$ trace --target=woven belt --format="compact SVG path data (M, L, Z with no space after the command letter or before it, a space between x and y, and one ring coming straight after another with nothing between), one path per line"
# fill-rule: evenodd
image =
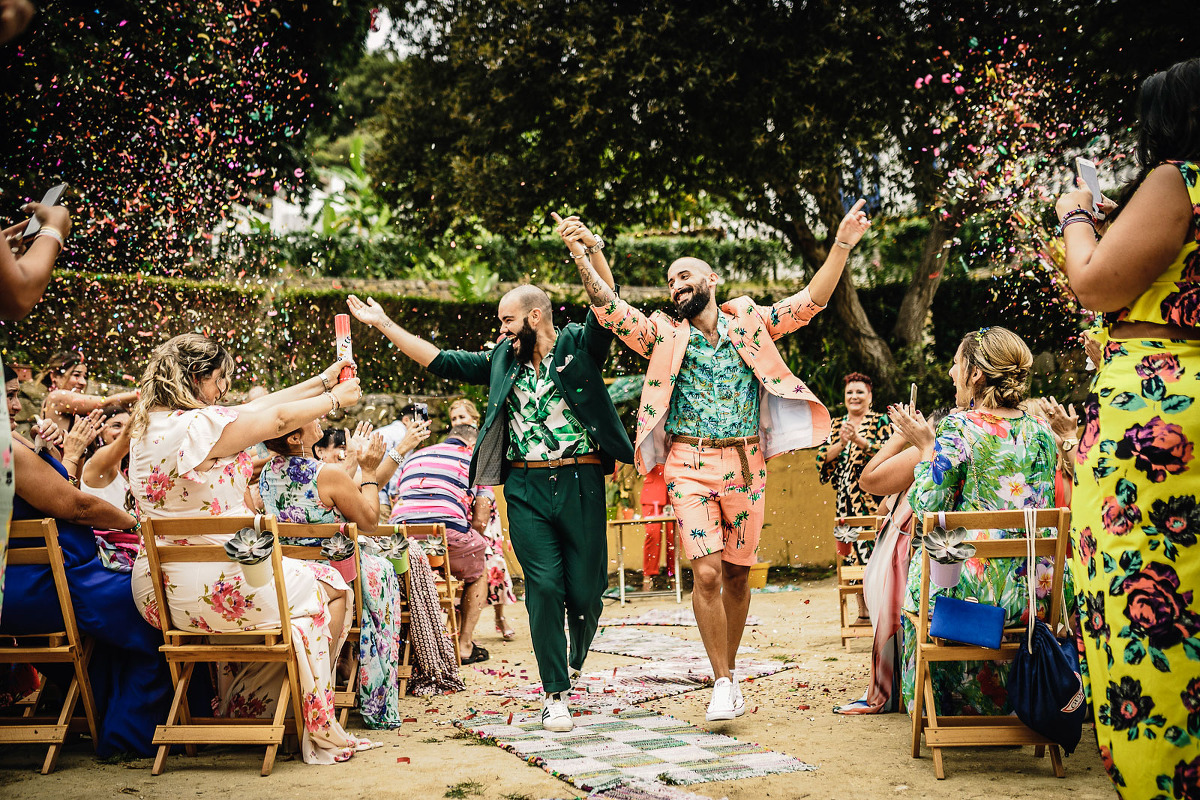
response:
M511 467L530 469L547 468L555 468L579 464L593 464L598 465L602 463L599 454L584 454L584 455L559 459L538 461L512 461Z
M738 454L745 486L749 489L752 483L752 475L749 464L746 448L750 445L758 445L760 436L720 438L709 438L685 436L671 434L671 441L698 447L723 448L732 447L736 449Z

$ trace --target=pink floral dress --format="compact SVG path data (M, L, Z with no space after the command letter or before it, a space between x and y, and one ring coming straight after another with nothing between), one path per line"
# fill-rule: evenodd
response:
M130 448L129 483L140 514L152 519L250 514L243 499L252 471L248 453L218 460L210 469L199 471L226 425L238 417L236 409L210 407L202 409L151 412L147 428ZM334 713L332 655L340 651L353 620L348 613L342 631L330 632L327 592L323 584L351 591L337 571L327 565L284 558L284 568L294 642L297 646L304 721L301 749L305 763L327 764L347 760L362 743L339 726ZM239 565L232 562L220 564L169 563L163 566L170 616L180 627L217 633L278 626L280 618L273 585L257 590L246 585ZM273 713L285 675L282 664L223 664L219 670L217 712L219 716L252 717ZM134 599L147 621L158 627L157 608L147 559L143 553L135 562L132 580ZM199 536L186 539L159 537L163 543L223 545L229 536ZM351 595L347 607L355 608Z

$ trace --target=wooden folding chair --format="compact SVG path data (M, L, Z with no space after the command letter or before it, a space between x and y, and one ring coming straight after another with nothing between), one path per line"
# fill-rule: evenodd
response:
M280 539L318 538L328 539L344 528L345 534L355 542L354 559L357 573L352 585L355 598L355 606L351 611L354 615L346 642L351 645L346 656L340 656L334 670L335 694L335 709L339 709L339 723L345 728L350 710L356 707L359 676L361 624L363 611L362 568L358 544L358 529L355 523L300 524L296 523L277 523ZM323 560L320 546L306 546L282 544L282 556L301 560L318 561ZM345 683L338 683L338 669L344 657L348 662L351 674Z
M186 563L230 563L222 545L185 545L157 543L156 537L179 538L230 534L254 524L254 517L208 517L143 520L143 537L150 568L161 627L166 642L162 647L176 689L166 723L157 727L152 743L159 747L151 774L161 775L170 746L182 745L193 755L197 744L242 744L266 746L261 775L268 776L285 735L296 732L304 717L299 686L297 657L292 638L288 600L276 519L270 515L262 517L262 528L275 538L271 561L280 622L277 627L214 633L222 642L210 643L208 634L176 626L172 620L164 586L163 565ZM284 663L288 678L284 681L272 720L193 716L187 701L187 689L197 663L242 662ZM290 704L294 719L285 719Z
M440 541L445 549L446 555L442 565L430 568L434 571L440 605L447 614L446 627L451 638L457 640L459 626L456 604L462 589L462 584L451 574L448 540L445 523L427 523L405 524L401 523L392 526L395 531L411 539L424 540L431 539Z
M848 640L855 638L873 637L873 628L869 620L860 622L857 617L857 600L848 615L848 599L862 596L865 565L846 565L839 554L836 566L838 598L839 604L841 644L849 650ZM877 516L840 517L837 524L860 530L859 540L870 541L875 539L882 518Z
M406 696L408 683L411 679L413 674L411 637L409 631L411 623L411 615L409 601L411 594L411 570L407 570L400 578L403 588L403 592L396 612L401 629L404 642L401 659L397 667L398 681L398 690L401 697ZM398 531L398 526L383 525L371 533L359 533L364 536L371 538L386 538Z
M930 558L922 547L919 612L905 612L916 630L915 687L911 710L912 726L912 756L919 759L922 733L933 755L936 778L944 779L942 747L1035 745L1035 756L1041 757L1048 745L1053 769L1057 778L1065 777L1059 746L1027 727L1014 716L946 716L938 714L930 666L942 662L965 661L1012 661L1025 639L1027 629L1023 626L1004 628L1005 640L997 650L930 637ZM1055 632L1059 624L1070 522L1070 509L1040 509L1035 516L1038 529L1055 528L1054 537L1035 538L1034 549L1037 557L1053 557L1054 566L1047 625ZM1025 523L1023 510L945 513L946 528L964 527L970 530L1024 529ZM976 559L1027 558L1027 537L973 540ZM928 512L924 518L924 530L931 530L939 523L938 514ZM1027 579L1034 580L1034 569L1029 567Z
M88 676L88 667L94 642L82 638L77 626L55 520L48 518L39 520L12 521L9 531L11 541L6 560L9 566L29 565L50 567L63 620L63 629L45 633L16 636L0 635L0 663L15 664L70 663L74 671L57 716L37 716L42 693L40 688L20 717L0 717L0 744L32 743L50 745L41 770L43 776L54 770L63 745L70 733L86 730L90 733L93 750L98 740L96 707ZM75 710L81 700L85 720L75 719ZM33 546L23 546L25 542L39 542Z

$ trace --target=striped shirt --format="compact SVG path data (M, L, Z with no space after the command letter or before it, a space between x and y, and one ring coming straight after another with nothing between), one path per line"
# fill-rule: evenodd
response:
M398 480L389 483L389 498L393 507L388 523L429 523L444 522L449 530L467 532L470 528L475 498L481 496L495 499L491 487L469 487L468 480L472 450L457 439L450 439L444 442L426 447L410 455L401 469Z

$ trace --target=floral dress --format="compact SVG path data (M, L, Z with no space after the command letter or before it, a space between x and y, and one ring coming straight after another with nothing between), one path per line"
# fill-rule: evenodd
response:
M206 471L199 471L226 425L238 417L236 409L208 407L201 409L150 412L147 429L130 445L129 484L140 514L152 519L183 517L247 515L244 496L251 474L251 458L246 452L219 460ZM330 631L326 585L347 591L352 605L352 592L332 566L284 558L284 569L304 717L301 751L306 763L326 764L348 759L362 743L342 729L334 712L332 654L339 652L353 619L348 613L342 631ZM179 627L216 633L278 626L280 618L273 588L254 589L245 584L239 564L175 563L162 565L170 614ZM218 672L218 694L215 711L219 716L254 717L272 714L286 673L282 664L223 664ZM158 626L158 612L147 559L144 553L135 562L132 581L134 599L148 623ZM163 543L223 545L228 535L168 539L162 536Z
M832 481L836 492L836 509L838 517L866 516L873 514L883 498L865 493L858 484L863 468L892 434L890 419L884 414L869 410L858 427L868 445L866 449L861 449L855 441L850 441L835 460L825 462L825 455L832 442L837 441L847 416L835 418L832 422L830 439L818 448L816 459L821 483L826 484ZM843 559L847 565L864 564L869 560L875 544L874 539L855 542L853 551Z
M476 486L477 496L490 496L492 500L492 510L490 519L482 534L489 543L488 553L485 562L485 574L487 581L487 605L505 605L517 603L504 551L506 546L491 487Z
M1081 591L1085 689L1096 710L1096 731L1103 763L1122 798L1193 797L1200 784L1200 543L1200 450L1200 340L1110 340L1107 328L1098 337L1104 345L1103 358L1084 406L1084 429L1077 452L1076 488L1073 495L1074 577ZM1129 307L1106 319L1144 321L1200 328L1200 164L1178 163L1193 210L1190 231L1174 262Z
M954 412L938 425L934 460L918 463L908 500L918 521L926 512L998 510L1053 507L1057 451L1053 434L1045 423L1030 415L1009 419L978 411ZM1010 662L940 662L930 666L938 714L1006 715L1013 712L1006 688ZM931 584L931 608L936 608L936 596L972 599L1006 609L1005 627L1028 624L1027 558L967 559L958 586L948 591ZM903 642L904 667L902 685L906 704L911 710L915 683L916 631L905 615ZM1039 619L1045 615L1055 569L1052 558L1040 558L1033 569ZM904 609L915 614L919 607L921 564L919 554L911 558ZM986 531L993 538L1024 538L1025 530ZM1070 608L1069 580L1063 584Z
M361 551L360 561L363 572L363 617L360 628L359 704L364 723L373 728L395 728L401 725L398 667L401 656L401 632L400 617L396 610L401 597L400 583L392 564L380 556ZM321 501L316 481L326 462L306 457L276 456L263 467L259 482L260 493L267 513L276 515L280 522L307 524L340 523L346 520L336 508L327 507ZM288 544L319 545L318 539L286 539Z

